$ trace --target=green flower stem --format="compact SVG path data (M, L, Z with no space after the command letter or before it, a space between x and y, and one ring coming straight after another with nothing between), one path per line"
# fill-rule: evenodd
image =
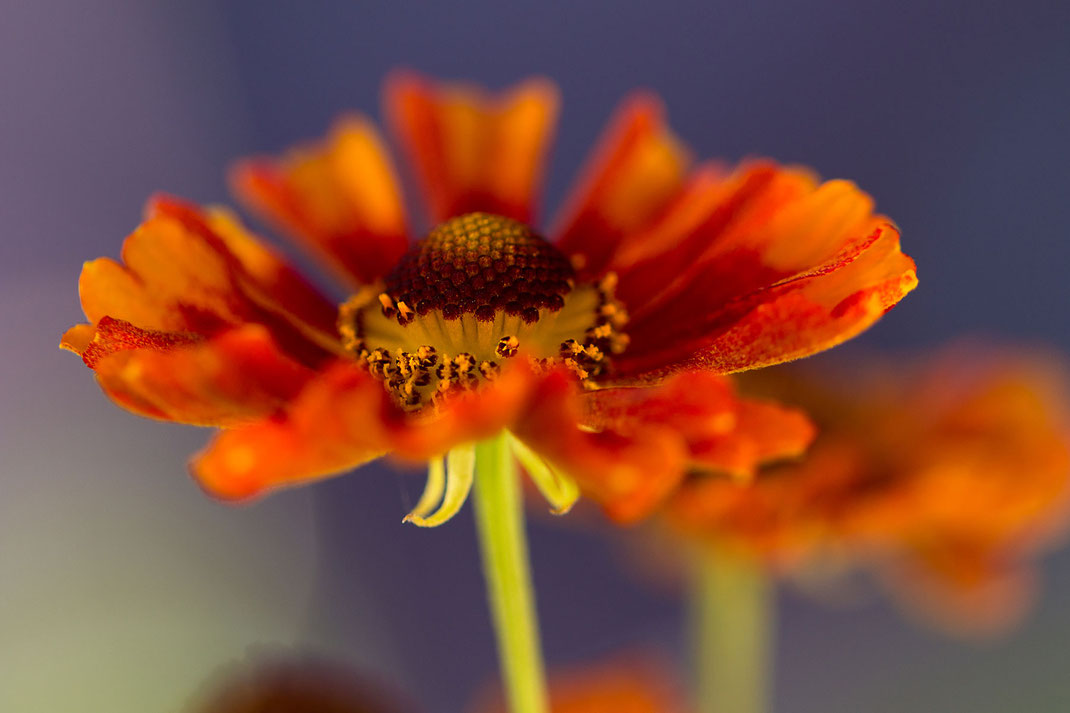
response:
M694 635L696 700L698 713L765 713L769 708L772 659L770 643L773 633L773 591L767 578L756 562L724 554L705 551L695 557L692 606L692 631Z
M527 548L520 482L505 432L497 437L476 445L476 475L472 496L490 607L497 638L501 674L510 713L548 713L545 677Z

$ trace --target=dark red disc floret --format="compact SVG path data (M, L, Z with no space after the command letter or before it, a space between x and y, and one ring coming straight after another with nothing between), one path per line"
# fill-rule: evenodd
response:
M568 260L554 247L524 224L508 218L486 213L471 213L453 218L439 225L405 254L386 279L386 293L396 304L403 303L420 316L439 309L447 320L472 312L479 321L493 321L498 310L534 323L538 318L540 308L555 311L563 308L565 295L570 291L574 272Z

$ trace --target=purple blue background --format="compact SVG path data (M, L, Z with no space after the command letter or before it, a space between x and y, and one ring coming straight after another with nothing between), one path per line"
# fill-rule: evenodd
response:
M392 677L430 711L458 711L495 667L469 512L429 533L399 523L422 484L380 465L236 510L206 499L186 475L183 461L207 439L208 432L141 421L108 404L76 358L55 349L61 329L80 320L75 283L82 260L117 253L147 194L162 189L200 201L227 201L221 174L230 159L317 135L345 108L377 113L380 78L397 65L501 87L531 73L547 74L563 88L563 111L546 200L556 206L611 109L634 86L652 87L666 99L675 129L703 156L767 155L858 181L902 227L905 247L920 265L921 288L860 341L871 347L925 347L962 333L983 333L1070 348L1067 167L1070 163L1070 10L1057 0L755 3L705 2L376 3L296 2L143 3L132 0L9 2L0 11L0 604L0 711L176 711L212 672L254 646L289 645L326 653ZM1043 597L1024 627L1005 639L977 644L950 640L905 619L880 596L834 608L789 591L782 592L776 704L781 713L1070 710L1066 662L1070 645L1070 553L1047 557ZM547 654L552 664L576 662L624 647L655 645L679 656L681 612L674 596L624 571L622 554L586 526L563 527L535 518L532 548Z

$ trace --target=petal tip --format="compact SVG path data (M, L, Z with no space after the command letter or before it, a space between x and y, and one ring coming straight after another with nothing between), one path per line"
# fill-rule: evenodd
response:
M629 92L622 101L622 108L626 113L644 117L652 123L660 123L665 121L667 114L667 109L664 101L658 93L651 89L645 88L639 88Z
M227 449L221 454L210 446L193 457L188 465L188 471L203 492L214 499L229 505L242 505L258 499L263 493L263 488L248 475L256 460L255 454L246 453L242 454L240 448Z
M82 356L92 339L95 330L92 324L79 324L72 327L65 331L61 338L59 345L60 349Z

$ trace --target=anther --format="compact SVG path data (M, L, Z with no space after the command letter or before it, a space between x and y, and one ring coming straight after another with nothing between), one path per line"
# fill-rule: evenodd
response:
M574 356L583 351L583 346L578 343L575 339L570 338L561 343L559 350L560 356Z
M396 305L398 322L401 324L407 324L413 320L415 313L404 301L398 301Z
M400 350L395 361L398 373L403 377L409 377L412 373L409 357L408 353Z
M454 358L453 363L458 377L465 380L469 380L475 378L475 373L477 366L477 362L471 354L467 353L462 353Z
M605 339L610 337L613 333L613 327L607 323L588 329L586 333L586 336L591 339Z
M498 356L505 358L510 358L516 355L519 347L519 340L514 336L508 336L500 339L495 350Z
M428 368L433 366L437 363L438 359L437 353L434 347L423 345L416 350L416 356L419 361L421 367Z
M456 370L454 367L452 360L444 360L437 368L435 371L436 376L440 381L440 388L443 383L448 382L454 379L456 375Z
M381 305L383 315L389 318L396 314L396 310L393 301L386 292L378 294L378 299Z
M595 362L602 361L604 357L604 354L598 346L591 344L593 345L587 345L583 350L586 357Z

